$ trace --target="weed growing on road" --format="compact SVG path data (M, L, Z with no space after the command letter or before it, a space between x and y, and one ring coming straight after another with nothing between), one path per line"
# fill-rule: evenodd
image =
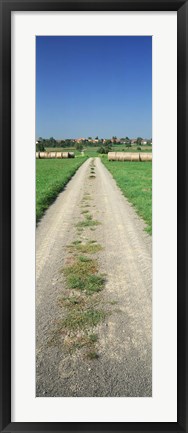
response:
M90 341L95 343L96 342L98 341L98 335L96 334L90 334L89 337Z
M100 224L100 222L96 220L93 220L93 218L91 214L85 214L85 219L81 221L78 223L77 223L76 227L88 227L95 226Z
M94 360L99 358L99 356L97 352L95 351L89 351L87 354L87 358L91 360Z
M81 243L74 245L72 245L68 246L70 252L74 250L75 251L77 251L81 253L90 254L94 254L102 250L102 246L100 244L96 243L90 243L90 241L86 243Z
M89 210L84 210L80 213L82 214L86 214L89 213Z
M83 329L92 328L94 327L105 318L105 314L103 310L89 309L84 310L77 308L79 309L72 310L68 313L67 317L62 321L62 327L64 328L68 328L72 330Z
M93 294L93 293L101 291L105 283L105 279L103 275L97 274L97 265L96 261L92 260L80 260L79 258L75 260L74 264L67 267L64 271L65 277L66 275L67 287L70 289L74 289L78 290L83 291L88 294Z
M82 200L84 201L88 201L92 199L91 198L90 194L86 194L84 195Z
M90 262L92 259L86 256L79 256L78 259L82 262Z
M57 321L56 326L56 330L48 341L48 346L58 346L58 348L63 341L64 348L68 351L69 354L76 350L84 349L83 355L88 358L90 352L94 352L95 351L98 338L97 333L91 332L99 323L105 319L106 313L102 310L96 308L95 303L88 302L88 298L81 296L70 296L70 300L67 296L59 300L59 305L63 306L67 309L67 313L65 318Z
M79 245L81 242L81 240L77 240L73 242L73 245Z
M85 204L81 205L81 208L89 208L90 206L90 204Z

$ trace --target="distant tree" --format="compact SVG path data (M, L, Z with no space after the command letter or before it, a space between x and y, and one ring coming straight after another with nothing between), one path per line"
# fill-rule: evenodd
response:
M105 146L107 146L111 145L111 140L109 139L107 139L105 143Z
M108 146L102 146L99 148L98 148L97 152L101 154L106 154L113 149L112 148L109 144Z
M38 142L37 144L36 142L36 151L45 151L45 150L44 146L42 142Z
M76 149L80 151L84 150L83 149L83 144L81 143L76 143Z
M140 145L141 145L142 137L137 137L136 143Z
M88 140L92 140L92 136L91 138L89 135Z
M98 136L97 137L96 135L95 140L98 140Z
M74 146L73 142L69 139L65 139L65 147L72 147L73 144Z
M53 138L55 137L50 137L48 141L48 146L51 147L57 147L57 143L55 139Z

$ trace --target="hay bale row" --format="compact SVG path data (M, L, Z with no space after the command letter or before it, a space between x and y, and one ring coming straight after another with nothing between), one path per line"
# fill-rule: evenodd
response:
M56 159L74 158L74 156L75 156L73 152L36 152L36 158L39 159L49 159L56 158Z
M142 153L118 152L109 152L108 155L108 160L111 161L152 161L152 153Z
M152 153L140 153L140 160L143 161L152 161Z

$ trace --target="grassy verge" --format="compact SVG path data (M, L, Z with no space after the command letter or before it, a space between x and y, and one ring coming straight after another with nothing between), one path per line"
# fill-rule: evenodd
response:
M109 171L110 171L123 193L127 198L135 207L138 213L144 220L147 224L146 231L151 234L152 232L152 162L133 162L109 161L105 155L101 160Z
M36 160L36 222L40 219L45 211L57 196L60 193L79 167L87 158L74 158L76 159L60 160L53 159L51 160Z

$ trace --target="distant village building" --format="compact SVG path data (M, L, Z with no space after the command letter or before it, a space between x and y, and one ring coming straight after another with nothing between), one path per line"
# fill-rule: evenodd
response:
M83 138L79 138L75 139L75 142L79 143L86 140L86 139L82 137Z

